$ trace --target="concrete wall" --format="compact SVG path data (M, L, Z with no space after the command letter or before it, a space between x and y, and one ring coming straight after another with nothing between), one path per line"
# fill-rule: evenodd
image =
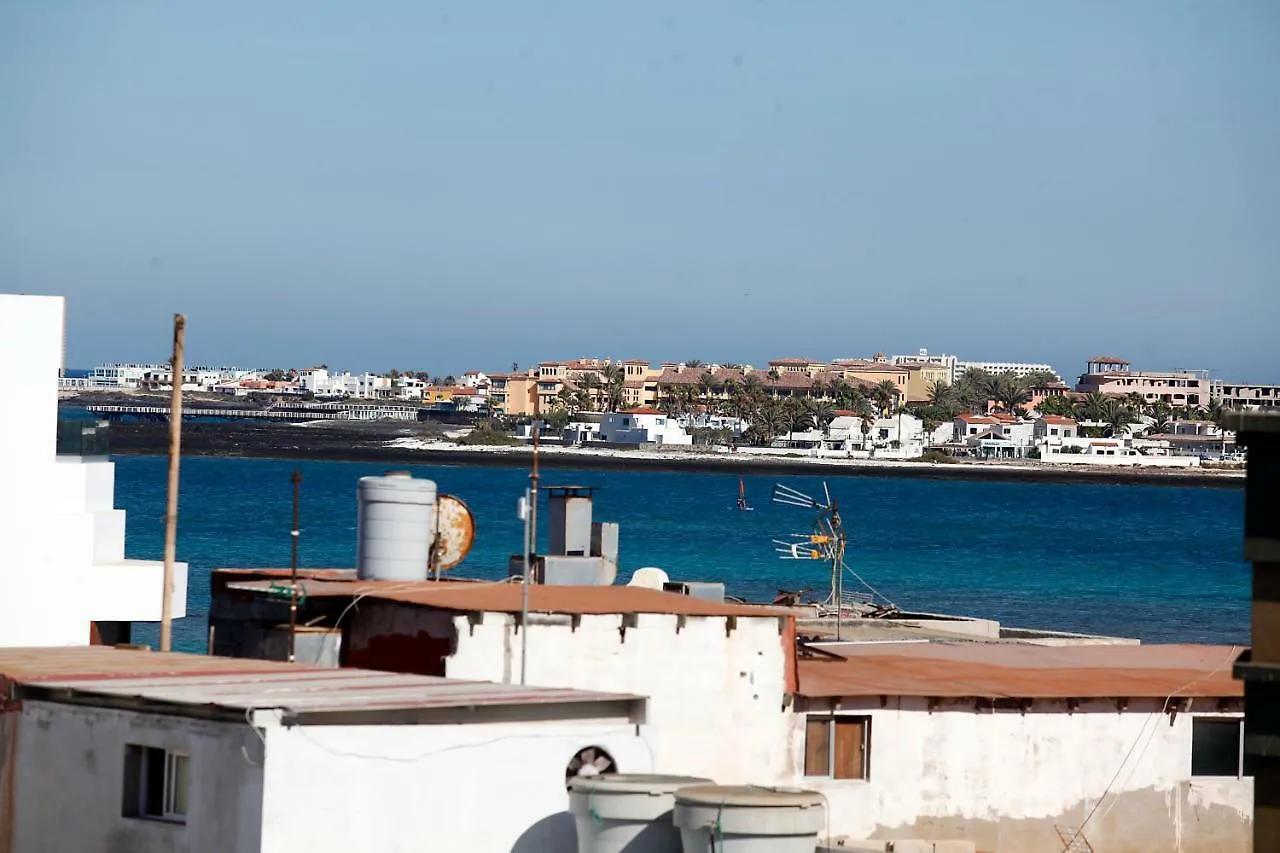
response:
M839 713L870 716L870 775L866 781L804 778L804 716L791 714L790 772L778 781L822 791L830 802L831 834L862 838L961 838L975 841L977 849L997 853L1060 853L1063 846L1053 826L1079 827L1111 786L1083 833L1095 850L1115 853L1246 853L1251 832L1252 779L1191 777L1191 713L1161 714L1162 701L1134 701L1121 713L1113 702L1084 703L1072 714L1063 702L1037 702L1026 715L1016 710L975 712L973 702L946 702L930 713L926 699L890 697L882 709L880 699L845 700ZM809 710L826 710L824 702Z
M725 618L681 617L665 614L640 614L632 617L605 615L579 617L534 615L529 629L527 684L636 694L649 697L647 720L653 732L654 766L658 772L703 775L724 783L759 782L787 765L788 722L782 711L790 650L785 651L778 617L738 618L730 625ZM493 613L471 618L366 600L353 615L347 650L348 664L425 673L442 657L447 677L520 683L521 638L516 617ZM383 658L360 656L377 651Z
M262 794L262 746L257 736L244 724L209 722L115 710L26 701L21 708L0 715L0 757L16 756L13 765L0 767L0 801L13 804L6 837L5 809L0 806L0 851L7 853L43 853L50 850L86 853L258 853ZM131 743L182 751L190 755L189 815L185 825L122 816L125 745Z
M0 295L0 400L4 400L4 415L0 417L0 646L88 644L92 620L148 621L160 618L162 563L124 560L124 512L113 509L114 465L108 461L56 455L57 410L57 379L63 340L63 299L56 297ZM186 565L175 566L174 618L185 616Z
M568 807L564 771L573 754L587 746L603 747L621 763L640 772L648 771L649 749L632 723L607 720L524 722L429 726L304 726L266 728L267 753L261 853L295 853L299 851L376 851L380 853L423 853L427 851L466 851L470 853L544 853L575 850L576 831Z

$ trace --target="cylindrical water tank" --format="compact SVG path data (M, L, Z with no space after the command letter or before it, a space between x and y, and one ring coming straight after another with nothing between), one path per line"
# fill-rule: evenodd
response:
M826 826L825 798L818 792L790 788L706 785L683 788L676 792L672 820L680 830L684 853L814 853L818 835Z
M610 774L575 778L570 782L570 810L577 826L578 853L681 853L680 833L671 820L675 791L685 786L714 784L710 780L695 777L638 774Z
M435 481L413 478L407 473L393 473L383 476L362 477L358 482L358 513L357 578L365 580L413 581L426 579L431 545L435 534L436 486Z

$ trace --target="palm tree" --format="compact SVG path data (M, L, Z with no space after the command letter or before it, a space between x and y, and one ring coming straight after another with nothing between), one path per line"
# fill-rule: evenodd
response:
M1011 414L1015 414L1023 404L1030 402L1031 398L1031 393L1022 380L1012 373L1005 373L995 378L990 391L990 395L1003 410Z
M1137 416L1141 416L1146 414L1149 408L1149 403L1143 394L1137 391L1128 393L1123 396L1123 401L1133 412Z
M1117 398L1111 397L1105 401L1100 419L1106 424L1109 437L1119 437L1126 427L1136 422L1136 417L1132 410Z
M691 359L684 362L686 368L696 368L702 366L703 362L699 359Z
M1097 421L1104 420L1108 404L1113 399L1100 392L1091 392L1078 403L1078 410L1083 419Z
M948 405L955 398L954 389L945 381L940 380L932 383L928 386L928 400L931 405L941 407Z
M1024 379L1024 384L1029 388L1040 388L1048 386L1058 382L1060 377L1050 371L1039 370L1030 372Z
M817 401L811 408L810 412L817 428L825 430L835 418L835 407L830 401Z
M710 414L713 408L714 402L714 392L716 384L714 375L708 370L702 373L698 381L698 387L701 394L704 411Z
M898 390L896 384L890 380L886 379L876 384L871 393L872 398L876 403L882 416L887 416L892 409Z
M616 411L622 407L624 397L625 381L625 372L621 366L615 363L610 363L602 369L604 395L609 411Z
M1074 400L1066 395L1047 396L1036 405L1036 409L1043 415L1054 415L1066 417L1074 416L1076 407Z

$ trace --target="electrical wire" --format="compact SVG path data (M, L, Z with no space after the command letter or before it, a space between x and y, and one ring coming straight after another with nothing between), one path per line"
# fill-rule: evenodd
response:
M1215 675L1234 660L1242 646L1232 645L1226 658L1210 672L1197 676L1170 693L1165 699L1159 712L1152 713L1144 723L1133 743L1105 789L1076 831L1070 836L1060 853L1069 853L1070 849L1077 839L1081 837L1104 801L1108 797L1138 744L1146 733L1146 727L1149 722L1155 722L1156 726L1148 736L1146 743L1130 771L1129 778L1131 778L1151 742L1158 727L1159 721L1168 710L1170 702L1188 688ZM1104 818L1118 800L1118 795L1103 814Z

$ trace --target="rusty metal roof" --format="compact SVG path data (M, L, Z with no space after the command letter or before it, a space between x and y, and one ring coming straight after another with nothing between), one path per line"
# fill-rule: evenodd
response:
M714 617L773 617L789 615L786 611L755 605L716 602L698 597L628 586L560 586L535 584L530 587L530 611L542 613L592 615L648 613ZM328 581L306 580L299 584L306 597L355 597L385 600L449 611L519 613L522 609L522 584L512 582L396 581ZM233 589L266 592L272 583L268 581L248 581L228 585Z
M799 660L799 695L814 698L888 695L949 698L1102 698L1235 697L1243 695L1242 684L1232 678L1232 664L1244 647L1199 645L1080 645L1056 646L937 642L933 643L883 643L840 646L837 657Z
M555 688L530 687L343 668L326 668L267 661L89 646L0 649L0 696L15 684L18 696L94 704L140 706L169 713L231 711L236 717L257 709L279 709L296 722L317 721L317 715L373 716L404 711L558 704L628 703L640 700L639 696Z

